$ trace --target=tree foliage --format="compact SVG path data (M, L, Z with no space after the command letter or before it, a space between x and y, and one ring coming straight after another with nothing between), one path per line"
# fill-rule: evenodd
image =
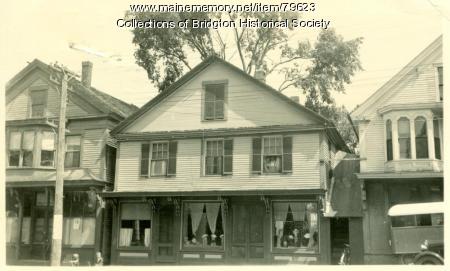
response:
M150 80L159 90L163 91L194 65L191 62L205 59L214 54L225 59L238 58L242 70L251 75L257 70L261 69L268 75L278 72L284 79L278 87L279 92L291 88L298 88L306 97L305 105L312 110L331 113L339 111L332 97L332 91L345 92L345 84L349 84L355 72L362 69L359 57L359 47L362 42L362 38L345 41L334 29L322 30L314 43L294 37L302 30L295 30L291 24L289 28L233 28L229 29L195 28L133 28L133 42L136 46L135 57L138 64L146 70ZM299 18L299 13L250 13L244 12L236 14L206 13L151 13L140 12L127 14L127 18L143 21L149 20L178 22L187 20L191 23L193 19L202 20L232 20L236 21L240 19L279 20ZM305 59L308 63L305 69Z

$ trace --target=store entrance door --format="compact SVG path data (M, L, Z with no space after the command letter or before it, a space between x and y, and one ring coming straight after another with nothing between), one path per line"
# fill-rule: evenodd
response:
M232 205L232 227L231 259L233 263L243 263L256 264L265 262L264 255L264 228L265 208L263 203L255 201L256 202L239 202Z

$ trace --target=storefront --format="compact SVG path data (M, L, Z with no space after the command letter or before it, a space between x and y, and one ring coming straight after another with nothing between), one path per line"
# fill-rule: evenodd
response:
M265 196L255 195L242 196L238 195L214 196L158 196L142 193L108 192L101 195L115 204L114 212L112 246L112 264L135 265L180 264L184 265L195 264L282 264L290 263L305 264L327 263L329 256L329 220L323 217L320 206L319 194L291 195L269 195Z
M6 232L7 254L8 263L21 265L29 263L34 265L38 264L47 265L50 259L53 225L54 191L53 187L41 187L29 188L7 188L6 207ZM97 195L95 189L68 188L64 190L63 231L63 249L62 253L63 263L72 257L74 253L79 255L81 265L93 264L95 252L102 250L102 221L103 211L97 199Z

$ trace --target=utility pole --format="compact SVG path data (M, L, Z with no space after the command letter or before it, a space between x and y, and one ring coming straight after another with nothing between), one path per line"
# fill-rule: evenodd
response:
M55 73L55 75L62 74L60 93L60 106L58 130L56 161L56 172L55 191L54 204L53 227L52 237L51 256L50 260L51 262L51 266L60 266L61 262L62 249L63 223L63 204L64 172L65 146L65 133L67 98L67 94L68 82L73 78L77 76L75 73L69 71L65 68L56 64L51 67Z

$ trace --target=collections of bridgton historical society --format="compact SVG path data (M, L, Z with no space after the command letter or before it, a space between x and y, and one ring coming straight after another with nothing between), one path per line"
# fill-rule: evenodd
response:
M271 20L273 19L266 20L242 18L236 20L227 20L219 19L215 20L209 19L205 20L195 19L189 19L178 21L173 21L167 20L167 21L151 19L147 20L129 19L129 20L121 18L116 21L116 25L119 27L132 28L174 28L178 27L183 28L210 28L214 29L223 28L306 28L304 27L313 28L319 28L328 29L331 22L330 20L320 19L312 19L304 20L295 18L291 19Z

